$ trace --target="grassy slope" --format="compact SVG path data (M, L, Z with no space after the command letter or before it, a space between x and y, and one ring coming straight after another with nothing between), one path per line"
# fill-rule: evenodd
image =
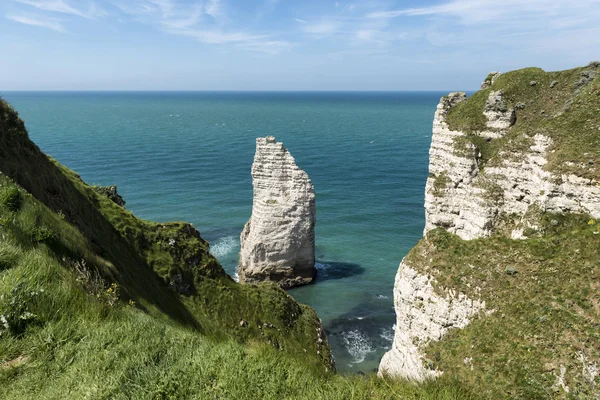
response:
M506 239L500 230L493 238L465 241L440 229L431 232L407 255L407 262L424 273L434 275L442 287L455 289L475 298L483 298L492 314L479 317L465 329L453 331L439 342L431 344L427 350L429 359L435 360L435 366L454 376L470 381L485 397L535 399L567 396L563 391L552 388L562 365L566 367L565 381L570 388L572 398L597 398L600 394L600 379L591 380L585 377L581 354L597 363L600 358L600 225L588 216L542 215L542 227L523 241ZM486 165L501 162L507 153L522 154L531 144L531 137L538 133L550 136L554 142L549 154L548 170L557 173L572 173L600 180L600 67L595 64L563 72L546 72L532 67L501 75L491 88L479 91L449 112L450 128L469 132L469 139L481 150L484 173ZM517 121L504 138L488 141L476 135L477 131L485 130L486 120L482 112L490 90L502 90L509 107L517 107ZM591 71L596 73L595 78L582 86L581 81ZM465 358L472 358L472 362L465 363Z
M0 101L0 284L0 398L340 398L470 398L461 385L449 379L420 386L400 381L379 380L373 377L342 377L328 372L329 348L325 340L321 344L317 331L320 325L313 309L299 304L274 285L242 286L232 281L208 252L208 246L188 224L156 224L138 219L89 187L75 174L41 153L28 138L23 123L9 106ZM187 295L180 295L168 288L178 275L182 277Z
M598 116L600 112L600 64L592 63L587 67L555 72L546 72L538 68L528 68L502 74L490 88L478 91L466 101L453 108L448 115L448 122L451 129L464 131L471 134L469 138L481 150L483 163L500 163L507 153L518 153L527 150L533 136L539 133L553 138L554 144L550 150L548 169L558 173L574 173L580 176L600 180L600 122ZM508 107L516 109L517 121L504 138L488 142L476 135L477 131L485 130L486 119L482 112L489 93L494 90L502 90ZM498 150L504 151L504 155L498 156ZM535 86L530 85L532 81L536 82Z

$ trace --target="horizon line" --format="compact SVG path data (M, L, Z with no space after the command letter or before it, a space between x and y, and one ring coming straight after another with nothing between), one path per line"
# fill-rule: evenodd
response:
M189 89L98 89L14 89L4 90L0 89L0 95L3 93L21 93L25 92L32 93L228 93L291 93L363 93L390 93L413 92L454 92L458 91L467 92L474 92L479 89L446 90L448 89L409 89L387 90L353 90L349 89L331 90L305 90L283 89L196 89L191 90Z

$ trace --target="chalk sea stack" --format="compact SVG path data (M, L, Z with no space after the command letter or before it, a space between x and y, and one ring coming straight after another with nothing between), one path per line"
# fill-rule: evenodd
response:
M276 282L283 288L289 288L309 283L315 278L315 223L316 219L314 187L306 172L297 166L293 157L281 142L276 142L275 137L256 138L256 152L252 168L253 194L253 205L251 218L246 224L240 236L241 246L238 271L240 282L255 283L266 281Z

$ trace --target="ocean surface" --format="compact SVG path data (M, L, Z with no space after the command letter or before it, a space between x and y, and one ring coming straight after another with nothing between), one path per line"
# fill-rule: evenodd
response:
M5 92L1 95L11 103L25 121L31 138L47 153L77 172L90 184L116 185L127 202L126 207L142 218L161 222L177 220L192 222L211 244L211 250L230 275L235 274L239 249L239 234L251 214L252 190L250 171L257 137L273 135L288 148L299 166L308 173L315 186L317 203L316 249L318 275L316 283L289 291L297 300L314 307L322 320L332 346L338 369L347 372L370 371L376 368L383 353L391 347L395 320L392 291L396 272L401 259L421 237L424 224L423 203L432 120L441 92L67 92Z

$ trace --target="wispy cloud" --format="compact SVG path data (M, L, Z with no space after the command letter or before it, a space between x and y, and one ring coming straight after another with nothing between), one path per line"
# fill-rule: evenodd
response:
M239 30L234 27L230 29L231 22L227 14L227 9L221 0L207 0L203 2L185 3L174 0L139 0L135 2L119 0L114 4L124 13L135 21L154 26L158 29L166 33L190 38L199 42L213 45L230 46L240 49L274 55L293 47L288 41L276 40L273 34Z
M299 18L295 18L295 21L302 24L306 24L307 22L308 21Z
M97 18L106 15L104 11L98 8L94 2L89 3L89 6L87 10L83 10L75 7L63 0L12 0L16 2L34 7L40 10L77 16L82 18L91 19Z
M427 7L411 8L377 11L366 14L367 18L376 19L386 19L407 16L423 16L444 15L457 17L461 23L468 25L495 22L504 22L511 19L521 20L525 19L543 21L543 16L555 19L560 19L566 15L575 15L598 14L600 7L600 0L579 0L575 1L565 0L530 0L526 1L516 0L491 1L469 0L454 0L441 4Z
M564 42L563 38L578 36L585 39L588 49L600 45L600 36L584 33L597 30L600 13L600 0L514 0L492 1L468 0L450 0L441 4L425 7L393 9L373 11L365 14L366 20L392 23L393 19L412 18L423 18L421 33L433 46L460 46L466 49L484 47L488 49L492 46L505 48L513 47L513 51L536 52L546 48L553 43L557 46ZM519 36L518 45L509 43L506 38L515 35ZM567 50L561 47L560 51Z
M304 32L321 36L334 34L338 31L340 27L340 23L336 21L330 20L323 20L318 22L306 24L303 28Z
M54 31L62 33L66 33L66 29L61 25L61 23L55 20L50 20L40 16L35 16L15 15L9 14L4 17L10 20L19 23L31 26L39 27L53 30Z

